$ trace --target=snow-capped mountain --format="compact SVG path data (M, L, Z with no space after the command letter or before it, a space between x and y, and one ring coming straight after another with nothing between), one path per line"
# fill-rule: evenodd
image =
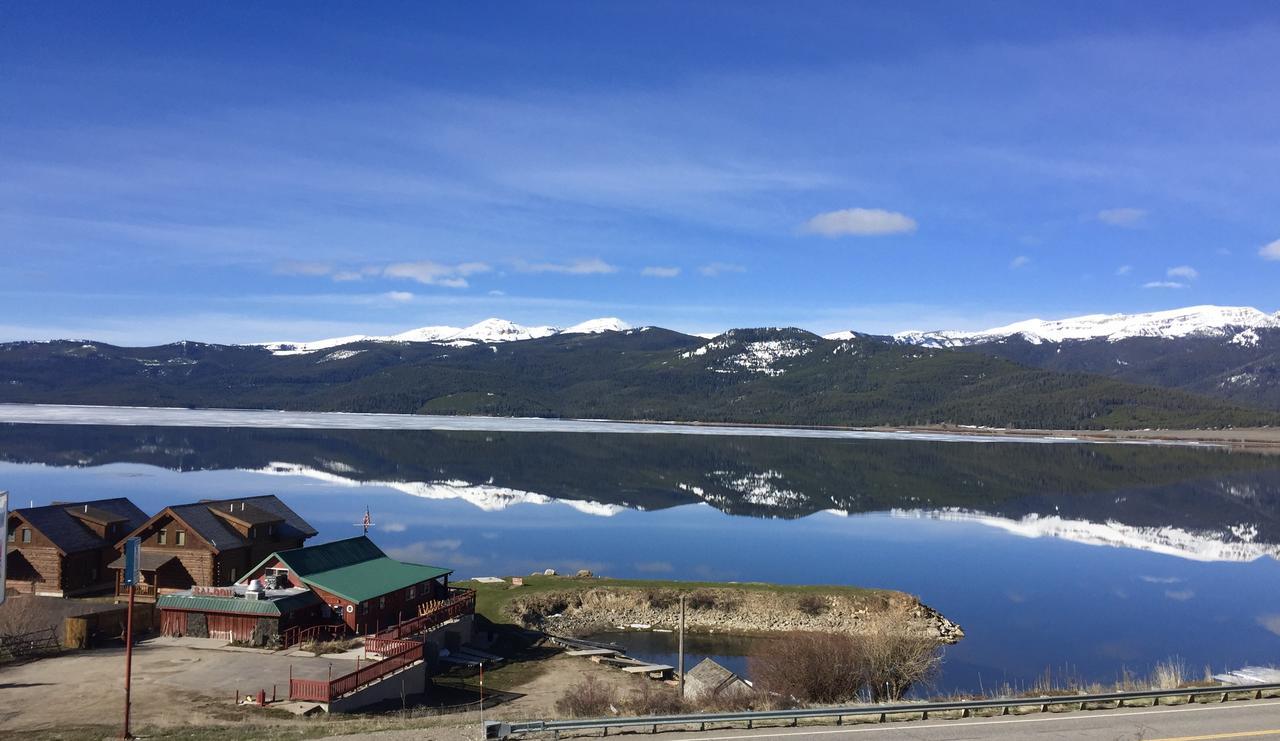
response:
M1057 320L1033 319L980 331L908 331L893 336L901 342L936 347L957 347L993 342L1017 336L1033 344L1102 339L1111 342L1140 337L1170 339L1193 337L1231 337L1233 343L1245 346L1255 345L1258 339L1255 329L1280 329L1280 313L1268 314L1252 307L1226 307L1206 305L1140 314L1096 314ZM827 339L848 339L853 333L843 332L827 335Z
M260 345L278 355L291 355L311 353L357 342L425 342L463 346L480 343L497 343L541 338L561 334L595 334L612 331L625 331L631 329L630 325L617 318L609 317L590 320L563 329L551 326L525 326L497 318L490 318L464 328L448 326L427 326L388 336L353 335L306 342L273 342Z

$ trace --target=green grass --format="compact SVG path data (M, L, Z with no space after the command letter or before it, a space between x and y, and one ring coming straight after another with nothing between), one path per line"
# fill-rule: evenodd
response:
M556 576L525 576L523 587L512 587L508 576L505 584L489 584L470 581L455 582L455 585L476 590L476 612L496 624L509 623L509 618L505 613L505 608L513 598L534 594L593 589L648 590L664 589L689 592L700 589L728 589L786 594L844 594L866 596L891 591L849 586L808 585L783 585L758 582L720 582L608 578Z

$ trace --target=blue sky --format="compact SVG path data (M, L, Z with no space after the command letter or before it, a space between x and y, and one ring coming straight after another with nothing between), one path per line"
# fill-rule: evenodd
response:
M1160 309L1202 303L1280 307L1280 11L1274 3L812 2L794 3L241 3L10 3L0 7L0 340L87 337L122 343L304 339L505 317L523 323L568 324L600 315L695 332L738 326L797 325L818 331L980 328L1027 317Z

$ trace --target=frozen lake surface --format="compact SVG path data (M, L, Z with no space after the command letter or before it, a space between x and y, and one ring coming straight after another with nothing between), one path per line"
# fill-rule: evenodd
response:
M346 430L397 430L657 434L855 440L905 440L943 442L989 442L1051 444L1080 443L1081 439L1069 436L1039 436L1002 433L983 434L980 430L964 434L900 430L836 429L568 419L291 411L98 406L92 405L0 404L0 423L80 425ZM1104 444L1163 445L1214 447L1198 441L1127 440Z

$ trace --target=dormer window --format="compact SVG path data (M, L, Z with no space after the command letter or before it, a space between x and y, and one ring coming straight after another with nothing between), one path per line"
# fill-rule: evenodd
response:
M185 531L180 530L176 532L176 537L175 544L178 546L185 546L186 535Z
M13 543L11 542L16 542L17 532L15 529L9 529L7 534L7 538L8 542Z
M25 544L29 544L32 542L31 535L31 530L28 528L22 528L22 542Z
M158 531L157 540L157 545L167 545L167 531L162 529Z

